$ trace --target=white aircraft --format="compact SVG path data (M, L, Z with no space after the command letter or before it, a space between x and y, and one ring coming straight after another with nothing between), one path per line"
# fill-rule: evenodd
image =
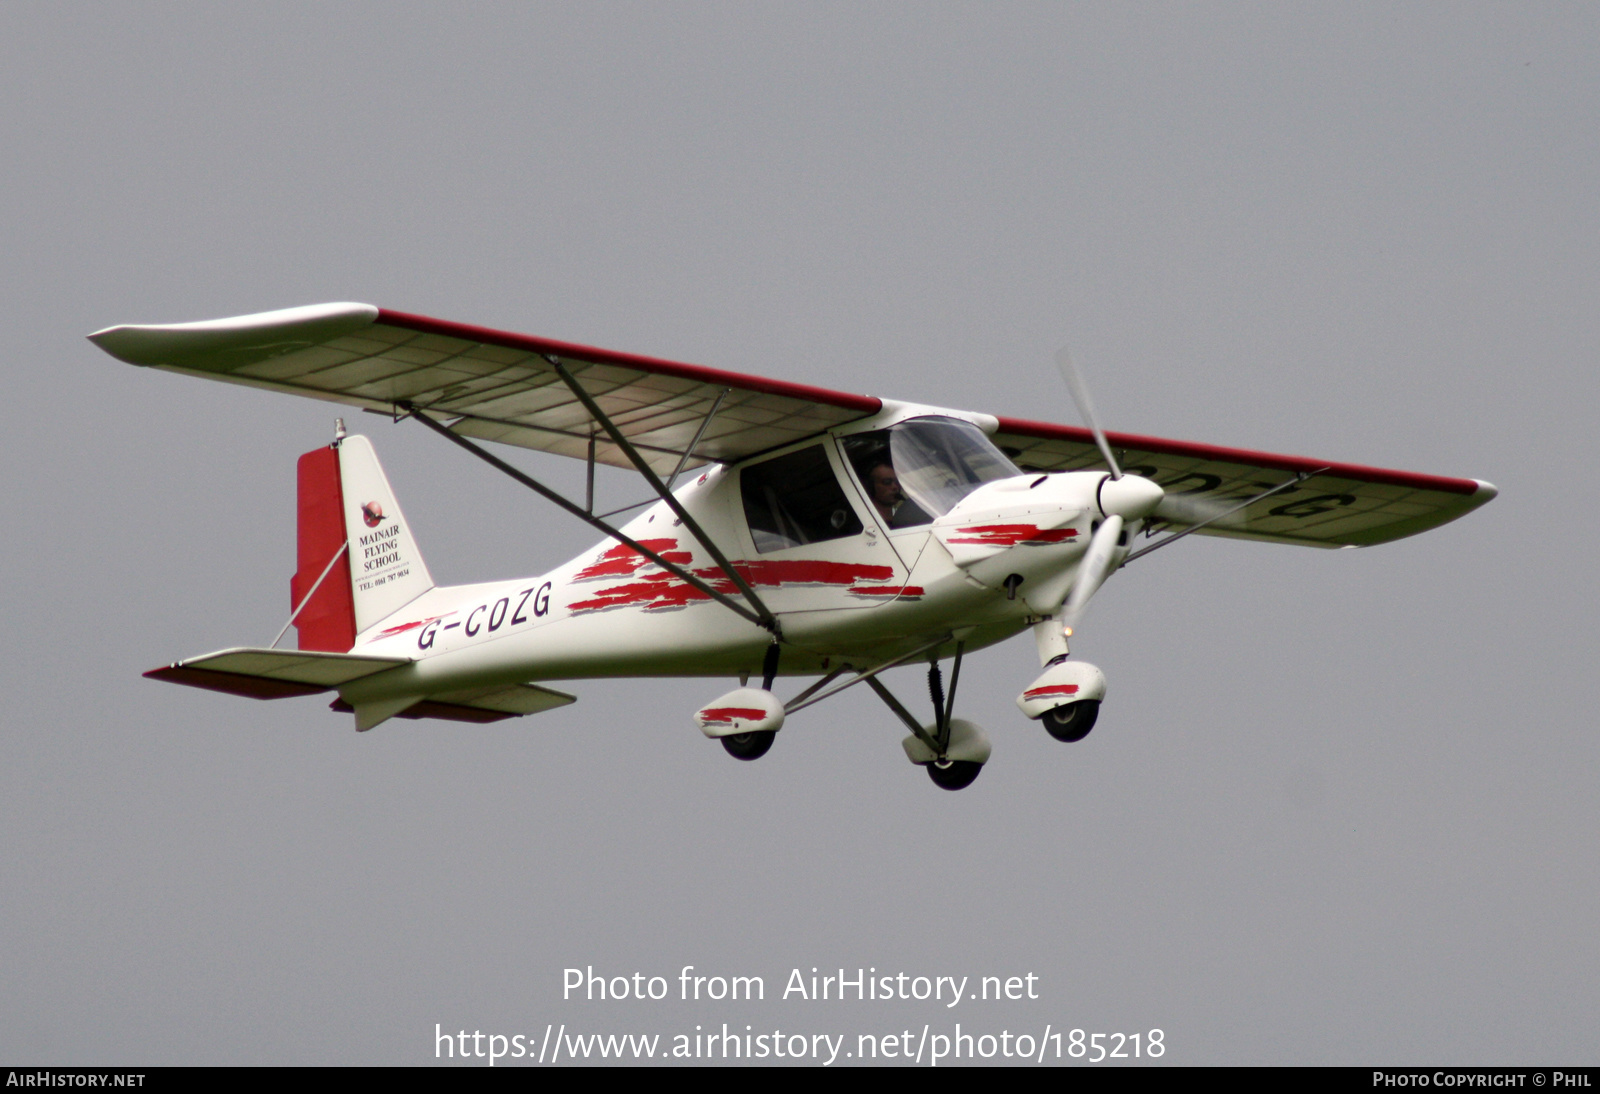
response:
M879 399L452 323L360 304L334 303L198 323L107 328L89 338L123 362L333 401L420 423L600 530L607 538L586 553L538 577L468 586L436 587L370 443L338 426L333 443L299 458L298 560L289 619L270 648L234 648L175 662L146 676L261 699L337 691L332 709L350 712L362 732L397 716L486 722L543 711L575 701L544 682L622 676L737 677L741 686L694 713L701 732L744 761L764 755L788 716L865 681L909 729L903 752L946 790L969 786L992 753L982 729L952 714L963 654L1032 628L1042 670L1016 702L1059 741L1080 741L1094 726L1107 683L1096 666L1069 659L1068 638L1095 590L1126 563L1192 532L1321 547L1368 546L1419 533L1464 515L1496 496L1491 484L1101 431L1066 352L1057 357L1089 430ZM587 460L587 501L570 501L475 443L494 441ZM660 499L618 528L593 509L595 463L635 468ZM928 662L932 720L917 719L881 682L882 671L920 659ZM778 676L821 677L785 702L772 692ZM276 648L292 623L300 649ZM953 661L946 692L940 660Z

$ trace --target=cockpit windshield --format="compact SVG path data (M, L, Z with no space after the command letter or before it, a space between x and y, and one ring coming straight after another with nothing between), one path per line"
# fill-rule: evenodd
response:
M890 529L922 526L941 516L984 483L1022 474L977 426L962 420L940 416L907 420L887 429L843 437L844 451L876 510Z

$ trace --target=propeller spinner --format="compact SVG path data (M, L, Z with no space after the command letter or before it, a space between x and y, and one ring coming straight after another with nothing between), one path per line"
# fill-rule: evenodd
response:
M1056 352L1055 361L1078 408L1081 417L1093 435L1111 473L1099 486L1097 501L1105 520L1096 528L1058 618L1069 636L1093 595L1117 567L1119 542L1129 524L1154 517L1177 524L1197 524L1217 519L1226 512L1226 503L1181 496L1168 496L1159 484L1141 476L1124 474L1094 412L1087 387L1066 346Z

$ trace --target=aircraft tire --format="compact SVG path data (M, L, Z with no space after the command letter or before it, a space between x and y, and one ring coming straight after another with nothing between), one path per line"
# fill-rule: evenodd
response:
M983 764L973 761L947 760L942 767L937 761L925 765L928 775L935 785L943 789L952 791L959 790L971 785L981 771Z
M1080 741L1086 737L1095 726L1101 701L1087 699L1056 707L1046 712L1040 719L1048 733L1056 740L1068 743Z
M775 741L776 731L753 731L746 733L729 735L718 738L728 754L742 761L752 761L765 755Z

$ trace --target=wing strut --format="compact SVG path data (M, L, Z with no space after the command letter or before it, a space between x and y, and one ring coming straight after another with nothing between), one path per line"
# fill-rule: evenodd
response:
M634 447L561 361L554 355L544 355L594 420L603 427L620 450L624 453L653 489L708 553L719 568L734 583L757 614L759 624L776 636L780 636L780 628L777 620L745 579L730 562L710 537L682 506Z
M1301 483L1329 469L1324 467L1319 471L1299 471L1294 477L1279 484L1182 531L1166 537L1129 554L1118 568L1125 566L1132 561L1242 510L1258 502Z
M706 416L702 421L693 439L681 456L671 476L666 480L665 487L669 492L695 450L699 445L707 429L731 390L723 387Z
M776 620L770 628L764 619L684 568L666 560L659 555L569 500L430 417L409 403L396 403L397 408L448 439L610 537L620 542L752 623L770 630L776 626Z
M710 410L702 421L693 440L680 456L679 460L672 474L666 481L666 489L670 491L676 479L700 443L706 430L727 396L731 393L731 388L722 388ZM601 516L611 516L650 504L648 500L628 504L609 511ZM590 470L591 482L589 508L592 512L592 476L594 440L594 433L590 435Z
M858 671L847 665L840 667L804 691L784 706L786 715L827 699L858 683L865 682L903 722L917 738L942 757L948 746L950 714L954 699L954 677L948 703L943 702L942 691L934 691L938 670L936 659L932 663L929 680L936 706L935 735L930 735L917 720L878 679L879 674L931 651L950 640L951 635L945 634L929 643L864 671ZM855 678L826 690L824 686L846 671L857 671ZM958 643L954 670L958 677L963 644Z
M866 677L867 683L911 731L913 735L926 744L938 754L942 755L943 751L938 740L930 736L917 720L896 698L877 677Z

